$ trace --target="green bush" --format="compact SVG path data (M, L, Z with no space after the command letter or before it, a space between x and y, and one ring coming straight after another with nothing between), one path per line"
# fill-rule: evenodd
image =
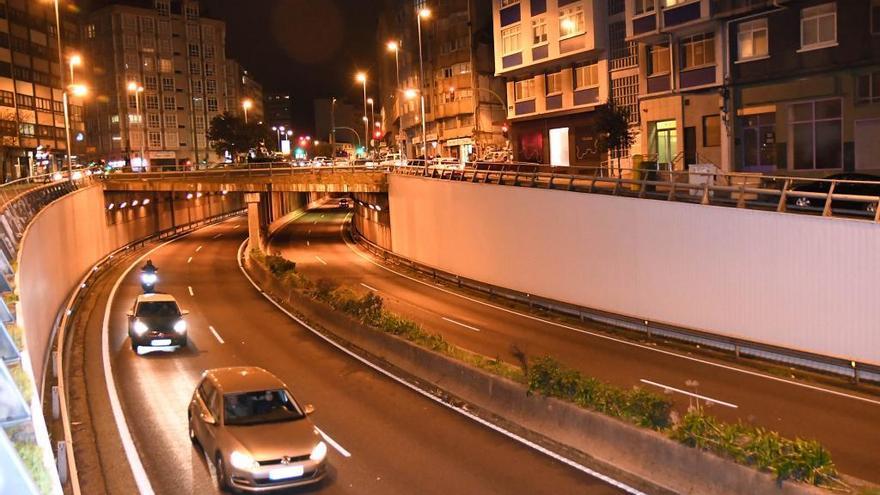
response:
M265 264L273 275L281 277L285 275L289 272L295 272L296 267L296 263L288 260L280 256L274 255L269 255L265 257Z
M584 407L643 426L659 430L668 426L672 403L663 397L636 387L630 390L625 390L605 383L591 377L585 377L580 372L565 367L549 356L543 356L530 363L526 376L529 392L538 392L545 396L563 399Z
M23 464L40 492L47 495L52 493L52 485L50 476L43 461L43 452L41 448L34 443L28 442L15 442L14 446Z
M671 433L671 437L689 446L711 451L730 458L740 463L773 473L780 480L791 479L819 486L834 487L843 486L829 452L822 445L815 441L784 438L776 432L741 423L731 424L725 423L698 410L694 410L687 413Z

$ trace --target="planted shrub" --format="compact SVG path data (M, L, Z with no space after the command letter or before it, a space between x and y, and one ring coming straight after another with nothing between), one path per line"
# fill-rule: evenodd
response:
M269 255L265 257L265 263L272 274L280 277L285 275L289 272L294 272L296 268L296 263L286 259L281 256L273 255Z

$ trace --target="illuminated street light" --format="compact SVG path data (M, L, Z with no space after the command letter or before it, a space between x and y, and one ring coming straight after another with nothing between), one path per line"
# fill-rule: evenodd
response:
M369 135L369 130L367 112L367 107L368 101L366 87L367 77L364 72L359 72L356 77L357 81L361 83L363 87L363 97L364 101L363 110L364 111L363 116L365 136Z
M423 63L422 32L422 19L429 19L431 16L431 11L427 8L423 8L419 10L417 17L419 56L419 88L423 89L425 85L425 79ZM420 90L420 106L422 138L423 158L427 164L427 147L426 134L425 111L425 101L424 92Z
M395 105L398 119L402 119L402 112L398 94L401 90L400 81L400 68L399 61L400 43L396 41L389 41L386 46L388 50L394 53L395 57L396 79ZM400 141L401 134L400 129L400 121L398 121L398 151L404 158L404 150L405 146Z
M254 103L252 99L248 98L247 98L242 101L242 107L244 111L244 120L246 125L248 122L248 110L249 110L253 107Z
M78 97L85 97L88 93L88 89L85 85L81 84L72 84L69 88L71 95Z
M416 98L418 95L418 91L414 89L410 88L409 88L404 91L404 95L406 99L410 100Z
M135 95L136 110L141 128L141 148L140 165L145 167L145 147L144 124L140 104L140 94L144 92L144 88L135 81L130 81L127 86L127 91ZM128 124L129 128L129 144L131 141L131 122L129 118Z

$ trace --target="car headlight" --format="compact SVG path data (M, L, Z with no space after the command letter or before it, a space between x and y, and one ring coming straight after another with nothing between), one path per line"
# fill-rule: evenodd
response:
M801 207L809 207L811 203L809 198L801 197L800 197L795 202L796 206Z
M252 470L257 468L258 466L257 462L249 455L245 453L238 451L233 451L230 457L230 462L232 466L238 469L247 470Z
M148 331L149 331L149 329L147 325L141 321L139 320L135 320L133 327L134 330L137 335L142 335Z
M320 441L313 449L310 455L310 460L317 462L323 461L326 456L327 452L327 446L324 441Z
M187 329L187 324L185 320L181 319L174 324L173 329L178 333L184 333Z

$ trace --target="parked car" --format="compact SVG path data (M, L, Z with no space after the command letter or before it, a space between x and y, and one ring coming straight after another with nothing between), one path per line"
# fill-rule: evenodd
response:
M407 161L398 153L389 153L382 158L379 165L383 167L388 167L407 166Z
M459 159L450 157L437 157L429 162L429 167L431 168L448 170L449 169L453 169L457 170L463 168L463 164Z
M484 155L482 159L478 161L493 163L507 163L511 161L511 157L509 152L505 151L492 151Z
M880 176L860 173L837 173L824 178L828 181L817 181L801 184L791 188L792 191L826 193L830 190L831 180L850 181L860 181L858 182L837 182L833 194L868 196L880 196ZM836 199L832 201L832 210L845 210L860 211L875 215L878 206L876 202L867 202L849 201ZM824 200L817 198L809 198L797 196L788 196L787 205L796 209L824 208Z
M320 156L312 158L312 162L311 165L317 167L325 166L329 166L333 164L332 163L328 157Z
M138 352L140 347L185 347L187 343L187 324L184 318L189 312L181 310L175 298L168 294L156 293L140 294L135 300L132 309L127 312L128 320L128 331L133 351Z
M282 381L266 370L256 367L228 367L205 371L193 394L188 410L189 435L192 442L200 446L212 466L215 483L220 491L228 489L250 492L262 492L286 489L319 482L326 474L327 445L308 417L314 410L313 406L299 404Z

